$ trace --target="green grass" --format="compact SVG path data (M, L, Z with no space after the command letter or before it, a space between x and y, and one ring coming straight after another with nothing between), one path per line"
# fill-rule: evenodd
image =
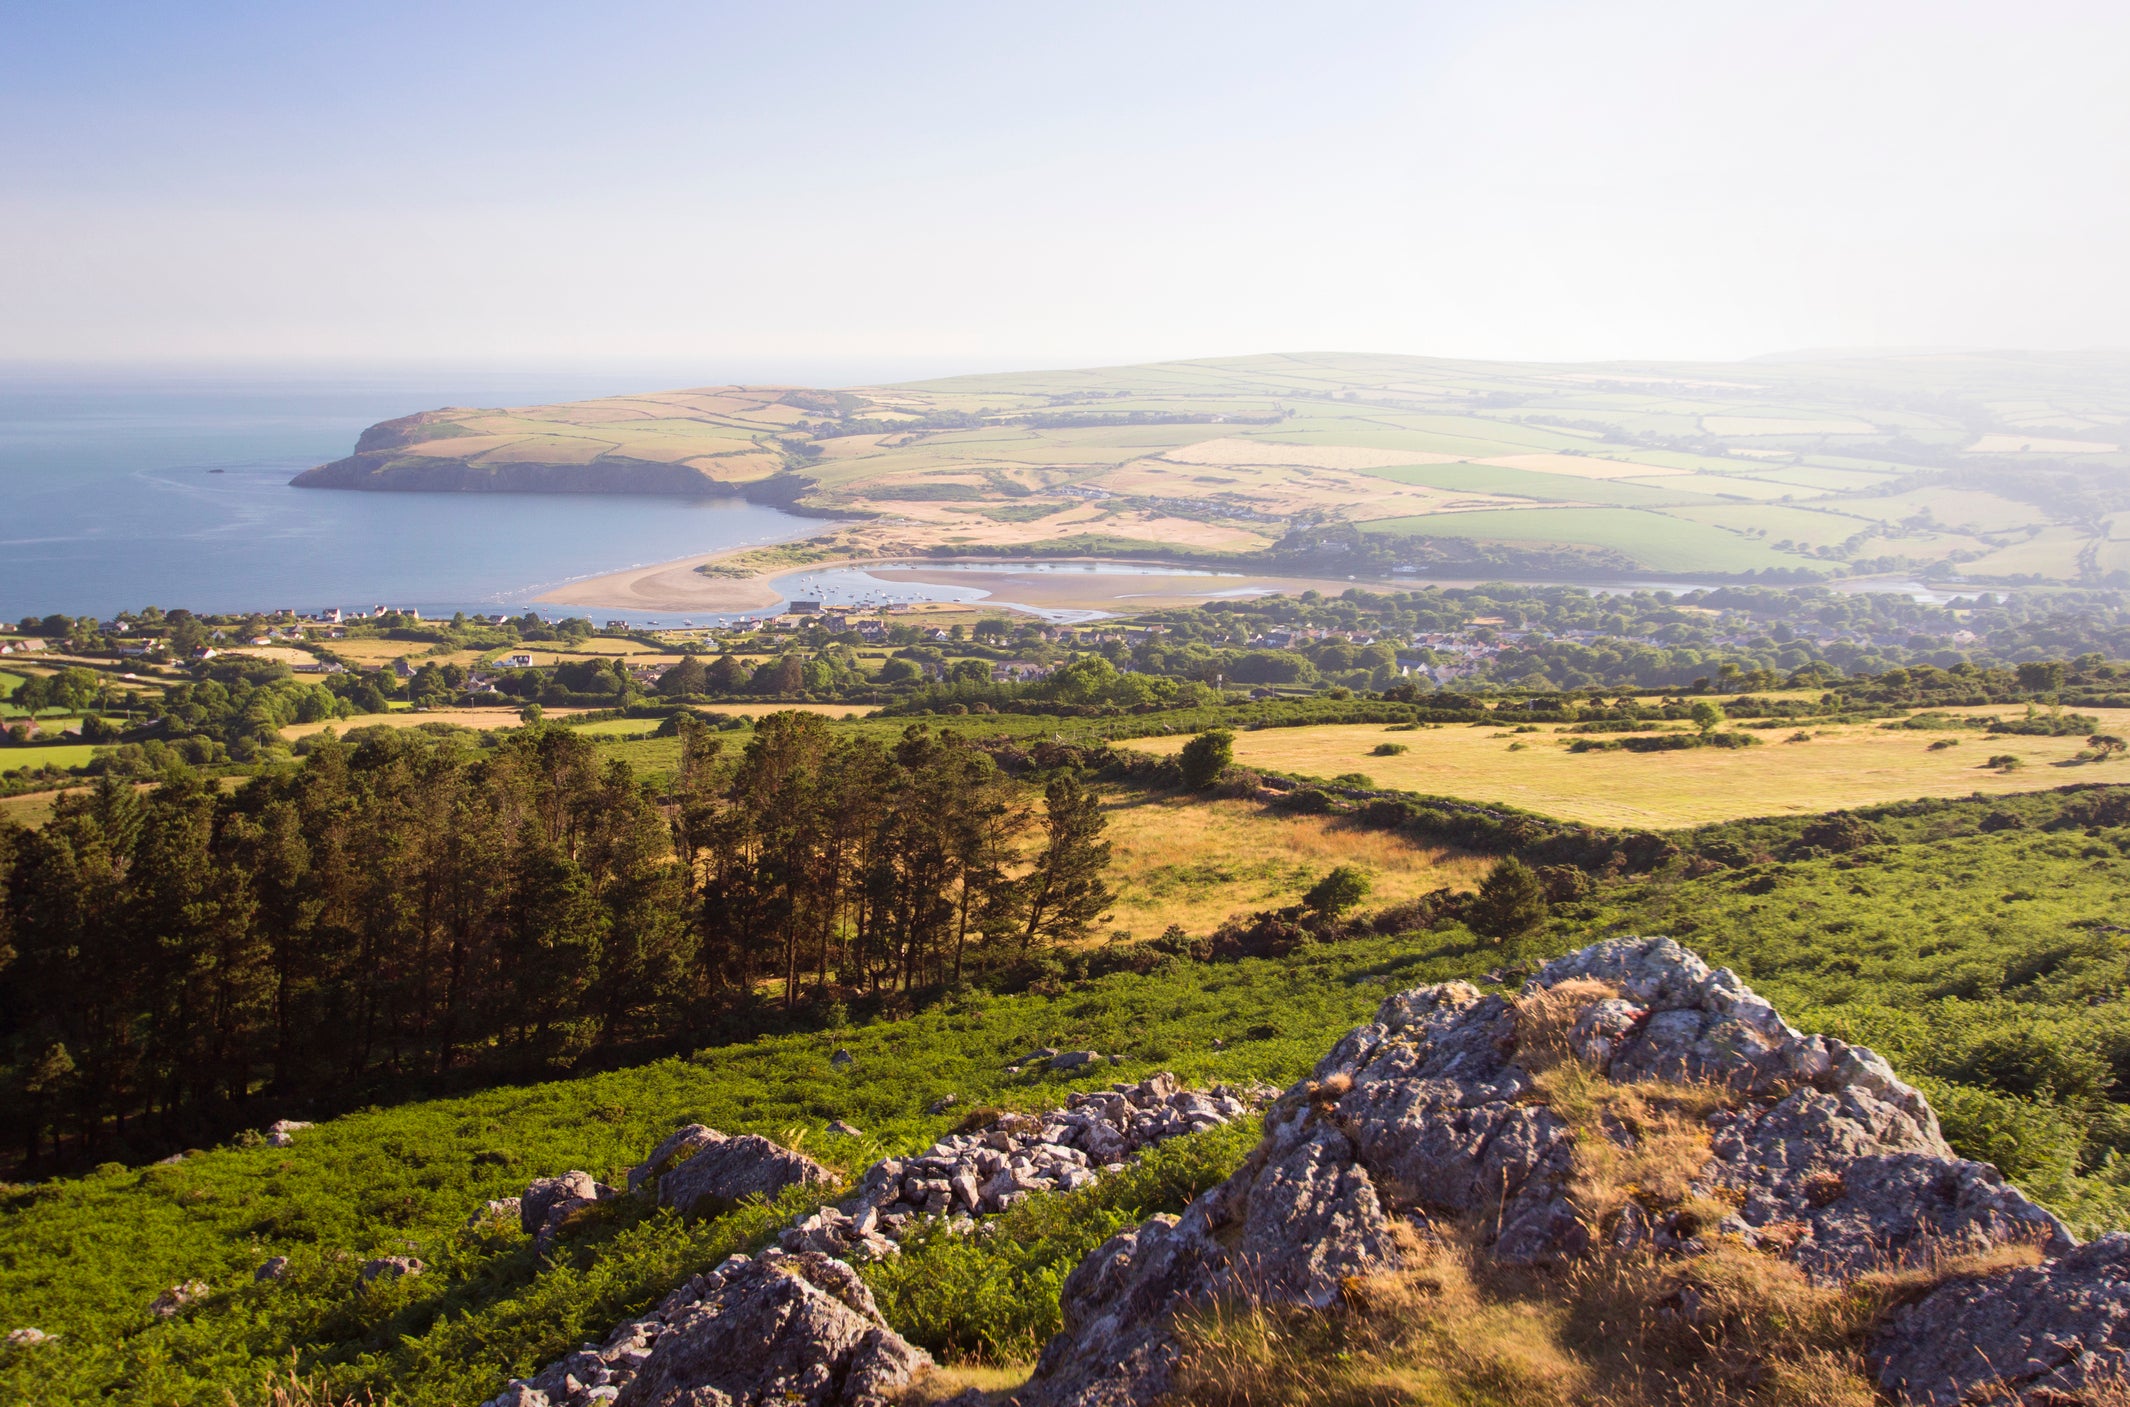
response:
M1544 501L1630 507L1717 502L1704 494L1686 490L1671 490L1618 479L1601 479L1496 466L1463 464L1404 466L1360 471L1375 477L1458 492L1510 495Z
M675 1124L696 1118L728 1132L763 1132L855 1172L876 1157L921 1146L974 1104L1051 1108L1071 1089L1169 1068L1191 1080L1294 1079L1394 986L1471 967L1459 957L1422 959L1423 941L1381 940L1225 967L1178 966L1154 977L1110 976L1059 995L981 999L844 1033L778 1037L623 1071L350 1115L300 1135L293 1149L225 1148L194 1155L175 1167L121 1168L11 1191L0 1210L0 1321L62 1335L58 1343L0 1361L0 1400L24 1403L212 1404L260 1400L259 1384L295 1351L303 1367L387 1393L398 1407L471 1403L663 1294L674 1282L765 1227L764 1217L691 1229L630 1203L544 1269L517 1236L492 1241L459 1229L482 1199L515 1194L532 1177L580 1167L611 1182ZM1012 1056L1043 1043L1123 1053L1126 1063L1098 1080L1002 1073ZM354 1269L366 1256L414 1253L434 1269L368 1297L354 1291ZM166 1286L198 1277L216 1290L207 1305L167 1323L151 1320L145 1306ZM270 1254L292 1255L297 1273L281 1286L254 1287L250 1272ZM951 1092L961 1100L954 1116L925 1117L928 1102ZM860 1140L822 1132L838 1116L866 1131ZM848 1072L828 1064L839 1044L857 1056Z
M73 768L87 763L96 751L95 746L84 744L58 744L0 748L0 773L46 766Z
M1785 552L1725 530L1657 512L1620 508L1537 508L1525 510L1492 510L1378 520L1359 525L1374 534L1465 538L1486 541L1562 544L1616 550L1653 570L1723 572L1820 566L1812 559Z

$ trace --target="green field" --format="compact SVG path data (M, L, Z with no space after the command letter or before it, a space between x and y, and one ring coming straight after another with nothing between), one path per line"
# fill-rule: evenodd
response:
M0 748L0 773L49 766L65 769L81 766L91 759L96 749L90 744L58 744L11 748Z
M1604 506L1638 507L1715 502L1704 494L1689 489L1673 491L1665 478L1645 484L1623 479L1599 479L1497 466L1460 464L1456 465L1394 467L1364 470L1371 476L1466 493L1502 494L1555 503L1575 503Z
M1738 572L1777 568L1820 568L1814 559L1779 550L1724 529L1658 513L1617 508L1538 508L1513 511L1492 510L1371 521L1364 525L1366 533L1418 537L1457 537L1515 543L1556 543L1608 549L1622 553L1655 570L1685 572Z

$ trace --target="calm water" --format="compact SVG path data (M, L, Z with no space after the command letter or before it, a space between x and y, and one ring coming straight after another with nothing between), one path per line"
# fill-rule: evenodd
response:
M641 389L642 374L604 377L345 378L271 381L0 378L0 621L55 612L105 615L150 604L219 611L408 605L430 613L501 610L572 579L800 534L819 524L741 501L559 495L382 494L288 488L293 473L350 451L360 430L377 421L434 406L530 404Z

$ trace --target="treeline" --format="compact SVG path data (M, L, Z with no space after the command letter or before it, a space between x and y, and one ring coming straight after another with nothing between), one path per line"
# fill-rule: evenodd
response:
M985 754L917 727L892 746L836 736L817 716L766 717L738 756L692 719L682 722L684 763L673 794L660 796L581 736L551 725L526 727L483 751L411 730L368 730L353 742L322 741L301 768L258 777L232 793L183 772L145 793L112 781L62 800L38 831L0 821L0 1033L6 1043L5 1120L27 1159L158 1148L307 1108L439 1077L499 1078L751 1030L797 1004L906 1000L909 989L973 974L1086 932L1106 904L1101 812L1070 774L1036 785L1003 777Z

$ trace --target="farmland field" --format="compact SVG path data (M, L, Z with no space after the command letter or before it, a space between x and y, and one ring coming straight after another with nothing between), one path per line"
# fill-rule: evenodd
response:
M76 767L88 762L95 752L94 746L83 744L61 744L0 749L0 772L47 766L66 768Z
M1669 571L1734 571L1815 566L1813 559L1786 552L1719 528L1657 513L1621 508L1535 508L1516 511L1489 511L1380 520L1364 524L1368 533L1425 537L1450 536L1504 542L1569 544L1620 551L1655 569Z
M2085 745L2082 737L1993 736L1977 730L1921 731L1864 723L1810 727L1811 741L1785 742L1791 730L1755 732L1765 746L1649 753L1567 751L1568 738L1552 730L1517 735L1492 727L1444 727L1389 734L1379 725L1328 725L1243 732L1235 740L1236 764L1324 778L1359 772L1385 788L1507 804L1567 820L1594 824L1666 829L1748 817L1810 813L1904 799L2036 791L2076 782L2130 781L2130 761L2090 764L2073 762ZM1122 745L1161 755L1174 754L1186 738L1139 739ZM2130 731L2130 710L2097 710L2102 729ZM2017 755L2023 766L2008 772L1982 767L1987 756ZM1372 757L1371 748L1387 740L1408 744L1406 754ZM1933 751L1929 745L1945 738L1955 745Z
M1140 938L1154 937L1173 923L1195 934L1209 931L1231 914L1296 903L1315 880L1337 865L1357 866L1371 877L1370 904L1392 904L1440 887L1473 888L1486 867L1483 860L1318 816L1277 816L1247 801L1206 801L1119 791L1104 799L1113 861L1106 875L1117 895L1113 910L1118 925Z
M767 387L714 387L522 409L436 411L403 426L401 447L337 462L321 481L402 488L604 486L628 492L683 492L776 473L799 505L843 516L808 540L731 554L716 565L720 576L743 578L830 558L877 560L989 550L1268 553L1294 523L1369 523L1378 535L1488 543L1496 560L1520 543L1559 559L1598 549L1648 570L1723 577L1775 568L1839 574L1843 561L1940 560L1953 548L1917 533L1972 530L1962 554L2014 550L1997 572L2031 569L2012 535L2032 525L2061 531L2077 548L2098 540L2097 516L2130 508L2120 482L2130 458L2113 440L2034 435L2035 414L2075 390L2093 426L2130 419L2130 397L2093 399L2092 385L2115 385L2116 363L2098 353L2062 362L1893 355L1845 360L1586 368L1331 354L1269 356L966 377L829 392ZM1768 543L1796 535L1753 517L1839 497L1841 513L1904 526L1904 538L1835 541L1830 558L1787 556ZM684 569L654 590L626 572L573 586L571 599L607 608L714 609ZM2037 573L2056 581L2102 576L2096 556L2075 550L2042 560ZM2093 477L2096 497L2074 512L2045 476L2071 472ZM1507 521L1502 498L1560 506L1543 519ZM1696 522L1691 508L1736 505L1739 515ZM1973 446L1986 451L1953 468L1946 457ZM1592 571L1618 571L1619 558L1590 558Z

